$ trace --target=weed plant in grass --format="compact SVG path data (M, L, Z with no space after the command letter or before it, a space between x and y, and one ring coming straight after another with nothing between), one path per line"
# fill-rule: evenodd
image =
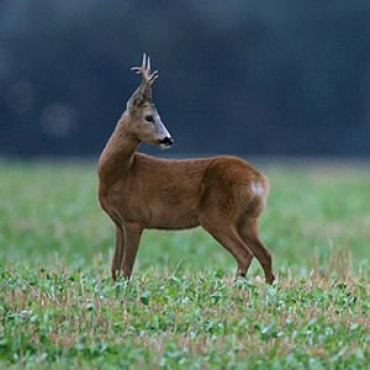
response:
M0 210L0 368L60 369L69 368L232 368L240 369L293 368L313 368L363 369L370 367L370 286L369 279L370 199L368 195L369 171L347 167L304 167L284 166L263 168L271 180L271 193L268 206L261 220L261 236L273 254L278 280L275 286L264 285L261 268L255 262L247 280L234 281L235 263L207 234L198 229L184 232L147 232L143 237L133 280L112 282L109 275L110 256L113 250L113 227L96 204L96 178L93 166L84 164L4 164L0 166L0 190L3 195Z

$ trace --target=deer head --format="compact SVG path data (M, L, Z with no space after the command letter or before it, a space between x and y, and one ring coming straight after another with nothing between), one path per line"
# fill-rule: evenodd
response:
M130 132L135 135L137 140L159 145L163 148L171 147L174 141L163 123L153 102L152 95L152 87L154 82L158 77L158 71L151 72L150 58L144 53L141 67L132 67L131 70L142 76L142 82L132 95L127 103L127 111L130 116Z

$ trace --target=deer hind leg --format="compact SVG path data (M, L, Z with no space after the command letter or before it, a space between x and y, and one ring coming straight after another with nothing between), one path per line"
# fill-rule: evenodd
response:
M120 224L116 224L116 234L115 249L112 261L111 268L111 275L114 281L115 280L117 279L117 274L119 274L121 270L122 263L124 252L124 231L121 225Z
M230 252L237 262L238 267L237 272L237 276L245 277L245 276L253 258L253 254L248 247L243 241L240 237L235 227L232 223L228 223L221 217L216 217L210 218L203 216L205 217L200 217L200 223L202 227L214 237L224 248Z
M272 284L275 279L272 269L272 258L270 253L260 239L258 233L258 226L256 217L245 217L242 221L239 226L239 233L244 242L248 244L254 255L258 260L262 267L264 271L266 283Z
M122 261L121 268L122 275L126 278L130 278L132 273L133 266L135 261L141 237L143 230L141 226L136 224L129 223L125 225L125 247Z

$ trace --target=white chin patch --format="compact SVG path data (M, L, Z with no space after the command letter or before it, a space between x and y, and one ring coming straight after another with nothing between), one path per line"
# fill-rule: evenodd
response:
M170 146L170 145L162 143L158 145L160 146L160 148L164 150L169 148Z

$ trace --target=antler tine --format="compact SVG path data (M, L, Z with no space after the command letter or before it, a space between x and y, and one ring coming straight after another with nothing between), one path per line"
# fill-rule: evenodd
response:
M151 70L151 63L150 58L148 55L147 60L146 71L148 76L150 76L151 72L150 74Z
M145 70L146 68L146 64L147 56L145 52L143 54L142 65L142 69Z
M158 70L155 70L154 72L150 74L149 79L151 83L152 85L153 83L158 77Z
M143 57L141 66L140 67L138 66L131 67L130 70L134 71L138 74L142 74L143 73L141 72L145 70L145 65L146 55L147 54L143 53Z
M138 74L141 74L143 78L144 81L148 82L150 79L150 72L151 66L150 61L150 57L147 56L146 53L143 53L142 65L139 67L133 67L130 69L134 71Z
M158 70L151 72L151 60L149 56L147 57L146 70L147 78L149 83L152 84L158 77Z
M142 67L134 66L136 67L132 67L129 69L136 72L136 74L141 74L142 72Z

